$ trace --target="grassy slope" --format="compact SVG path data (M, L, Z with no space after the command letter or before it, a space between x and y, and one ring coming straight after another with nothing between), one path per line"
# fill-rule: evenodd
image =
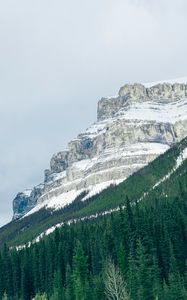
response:
M187 139L184 140L159 157L147 166L140 170L118 186L109 188L98 195L84 202L81 202L81 198L76 199L72 204L65 208L52 214L44 209L34 214L20 220L12 222L0 229L0 245L7 241L11 245L13 245L25 243L34 238L48 228L58 223L69 219L82 217L107 210L124 204L127 194L131 201L138 200L144 193L149 192L145 199L149 200L154 197L159 197L162 195L170 195L171 197L175 197L180 186L179 183L179 179L185 185L187 165L187 161L185 161L181 167L166 181L161 184L154 190L151 188L172 169L180 152L187 146Z

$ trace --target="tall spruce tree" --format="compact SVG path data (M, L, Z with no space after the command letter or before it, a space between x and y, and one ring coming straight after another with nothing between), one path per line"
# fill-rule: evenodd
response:
M183 300L187 299L187 294L185 290L184 283L184 282L179 272L179 271L173 248L172 244L170 244L170 251L171 255L170 262L169 283L169 296L171 300L176 300L174 299Z
M81 244L80 241L77 241L75 248L73 259L73 285L75 300L86 300L87 298L89 285L88 287L88 273L87 258L85 255Z
M136 261L137 267L137 280L138 284L137 288L138 290L137 294L138 296L138 300L150 300L154 299L153 294L153 290L151 274L150 269L150 260L142 243L140 239L139 238L137 245Z

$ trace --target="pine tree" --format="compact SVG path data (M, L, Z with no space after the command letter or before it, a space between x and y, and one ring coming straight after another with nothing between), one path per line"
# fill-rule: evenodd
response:
M133 252L132 248L131 248L128 259L128 263L129 267L128 269L127 276L128 289L132 300L134 300L138 299L137 296L138 279L137 276L137 268L135 256Z
M27 248L25 253L24 251L23 263L22 261L21 272L21 299L25 300L29 300L31 296L32 292L32 282L30 276L30 269L29 258L30 258L29 254L29 250Z
M65 283L64 290L65 290L64 292L65 296L65 300L72 300L73 298L73 284L72 271L69 264L68 264L66 268Z
M150 262L150 261L147 255L144 247L141 241L139 240L138 239L137 250L137 262L136 260L137 266L137 274L138 288L137 286L138 292L138 299L141 300L149 300L153 299L153 293L152 280L150 272L150 266L149 268Z
M35 293L37 293L41 292L41 282L40 273L39 254L39 248L37 244L36 246L33 250L33 255L32 262L33 260L32 266L32 270L33 274L34 282L33 281L34 289Z
M129 230L132 232L134 229L133 213L131 206L130 201L128 196L126 196L125 205L126 203L127 222L128 221Z
M158 261L156 257L154 255L153 260L152 277L153 287L153 291L154 299L158 299L161 300L162 298L162 286L160 270L158 265Z
M53 287L53 291L52 296L50 300L63 300L63 292L62 279L60 271L56 271L54 274Z
M20 297L21 283L21 272L20 261L19 256L17 251L15 251L12 253L12 257L11 259L13 274L12 273L13 280L13 284L14 296L15 294L18 298Z
M169 296L171 300L177 300L175 299L181 300L185 300L186 294L184 286L184 283L180 275L178 268L176 259L174 254L173 247L171 244L170 249L171 256L170 260L170 264L169 281Z
M84 300L87 298L88 288L88 275L87 258L84 254L84 252L81 244L80 241L77 241L73 258L73 286L74 290L75 300Z
M127 252L122 243L120 243L118 258L119 264L120 269L123 275L125 276L128 270L128 256Z
M3 268L4 272L3 276L4 284L4 289L9 297L13 295L13 277L12 266L10 256L9 250L6 244L5 244L3 248L2 254L3 260Z

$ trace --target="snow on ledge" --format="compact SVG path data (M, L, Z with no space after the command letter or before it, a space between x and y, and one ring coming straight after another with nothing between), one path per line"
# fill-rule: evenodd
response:
M32 190L33 189L27 189L23 192L24 196L29 197L31 196Z
M22 217L23 218L24 218L38 211L43 208L57 210L61 209L75 201L77 197L81 195L84 191L89 193L81 200L83 201L101 192L107 188L112 185L117 185L121 183L121 182L125 180L125 178L118 180L112 180L94 185L90 186L87 188L76 190L72 190L68 192L60 194L61 195L51 197L51 198L44 201L45 202L38 203L35 207Z

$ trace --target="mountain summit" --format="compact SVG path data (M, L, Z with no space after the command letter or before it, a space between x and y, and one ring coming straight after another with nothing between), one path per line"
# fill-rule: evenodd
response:
M43 208L59 209L74 201L77 197L81 197L83 201L98 193L112 184L116 185L166 151L172 145L187 136L187 78L182 80L175 80L171 82L165 82L153 84L127 84L120 88L118 95L114 97L103 98L98 102L97 115L97 121L75 139L70 141L66 150L53 155L50 164L50 169L45 171L44 183L18 194L13 202L14 219L33 213Z

